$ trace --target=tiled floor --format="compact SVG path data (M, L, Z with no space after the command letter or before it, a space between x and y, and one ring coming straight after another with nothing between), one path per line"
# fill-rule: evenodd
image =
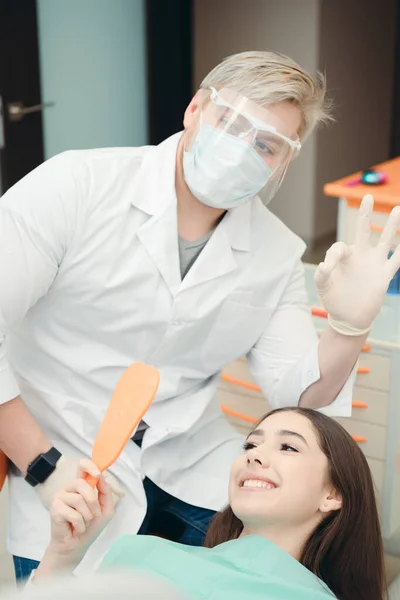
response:
M14 581L14 574L11 557L6 552L6 535L7 505L7 491L5 487L0 494L0 589L13 583Z

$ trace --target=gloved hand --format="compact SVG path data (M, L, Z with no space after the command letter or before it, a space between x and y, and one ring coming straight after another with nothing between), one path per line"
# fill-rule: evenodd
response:
M391 213L377 245L372 247L370 225L374 202L372 195L366 195L362 200L357 221L354 245L349 246L341 242L336 243L328 250L324 261L317 267L314 278L317 290L323 305L328 314L328 321L331 327L342 335L359 336L368 333L374 320L381 308L390 282L400 267L400 245L388 260L388 254L392 249L400 221L400 206L395 207Z
M36 491L43 505L49 510L55 496L64 488L75 481L80 470L81 461L74 458L67 457L63 455L58 461L55 470L44 483L36 486ZM106 482L111 487L114 506L116 506L119 501L124 494L124 492L113 475L106 471L103 475Z

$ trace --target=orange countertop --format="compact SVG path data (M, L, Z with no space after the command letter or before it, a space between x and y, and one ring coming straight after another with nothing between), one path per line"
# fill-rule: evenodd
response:
M371 194L374 196L375 202L374 210L381 212L390 212L394 206L400 205L400 157L393 159L372 167L387 174L388 182L378 185L370 185L360 184L352 186L345 185L362 176L361 171L325 185L324 192L327 196L332 196L338 198L346 198L348 206L358 207L364 195Z

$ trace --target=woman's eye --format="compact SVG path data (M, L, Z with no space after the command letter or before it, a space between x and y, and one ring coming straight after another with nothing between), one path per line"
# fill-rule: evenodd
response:
M284 443L282 443L281 446L281 450L291 452L296 452L297 454L298 450L296 448L288 444Z
M253 443L246 441L243 446L244 451L247 451L256 447L257 446Z

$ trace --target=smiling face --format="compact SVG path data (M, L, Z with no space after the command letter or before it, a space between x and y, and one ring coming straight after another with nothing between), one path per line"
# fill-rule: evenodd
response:
M273 414L262 421L246 440L244 453L232 464L229 492L230 505L235 515L242 521L244 528L259 529L277 525L281 527L294 526L306 526L315 527L326 514L341 507L341 500L329 480L328 460L320 448L317 434L309 420L304 416L294 411L284 411Z

